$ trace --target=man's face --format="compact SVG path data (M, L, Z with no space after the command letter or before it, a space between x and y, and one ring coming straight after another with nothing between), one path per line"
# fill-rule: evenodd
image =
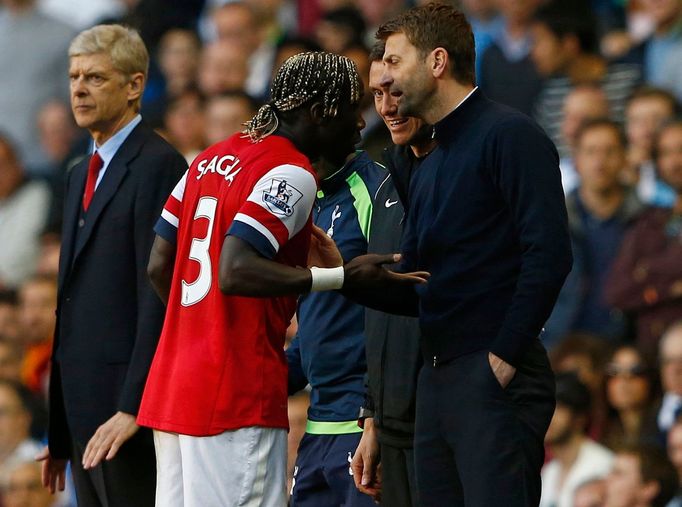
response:
M257 49L260 43L260 33L253 15L247 7L240 5L229 5L229 4L216 10L213 15L213 20L218 40L238 47L247 57Z
M332 118L326 118L317 128L317 133L320 146L320 156L331 163L334 167L341 168L348 155L354 152L355 146L361 141L360 131L366 126L361 114L360 101L351 105L347 99L340 102L336 116Z
M661 370L661 381L664 391L682 395L682 330L676 329L669 332L661 344L660 356Z
M606 483L607 493L605 507L633 507L639 504L640 491L643 485L640 469L640 465L638 457L630 454L618 454L614 461L611 473L607 476Z
M627 108L626 113L626 131L629 144L650 153L655 136L656 131L669 119L673 116L673 111L671 106L667 101L657 97L642 97L631 102Z
M14 468L7 479L6 493L4 498L4 502L5 507L48 507L53 505L55 499L50 493L48 489L42 486L40 464L29 462Z
M656 160L658 169L663 180L671 186L678 194L682 194L682 126L677 125L666 128L661 134L658 141L657 160Z
M581 185L590 190L598 192L603 192L611 190L619 186L619 176L625 164L625 151L618 134L613 128L606 126L601 126L588 129L582 135L575 150L575 162L576 168L581 178Z
M96 132L113 132L117 130L120 123L133 107L133 101L138 98L141 93L141 89L137 90L137 86L121 72L115 69L109 55L100 53L89 55L75 56L71 58L69 72L71 104L73 114L77 124L81 127Z
M601 480L596 480L579 487L576 491L574 497L574 507L603 507L606 493L605 486L605 481Z
M604 94L596 90L586 89L573 90L566 98L563 107L563 117L561 125L561 133L563 138L568 145L574 148L576 135L580 127L586 120L607 117L609 113L609 109L608 102Z
M413 117L402 117L398 115L398 98L390 94L387 88L381 86L381 78L384 72L384 64L380 61L376 61L371 64L369 75L369 88L373 96L375 108L385 123L390 133L393 143L400 146L409 144L414 138L424 124L423 120Z
M566 65L567 57L561 40L542 23L534 23L531 28L532 45L531 52L531 57L539 74L544 77L549 77L559 72Z
M205 95L216 95L223 92L243 89L248 75L248 63L246 54L233 44L219 41L206 46L203 50L198 73L198 86Z
M19 310L19 316L23 339L30 344L39 343L49 339L54 331L55 321L56 295L56 287L47 281L29 281L21 288L19 296L20 301Z
M428 68L426 60L416 47L410 43L405 34L396 32L388 37L384 54L384 73L380 82L382 88L398 99L398 114L402 117L414 116L422 118L436 89L436 82Z
M22 405L19 397L14 390L7 386L0 385L0 454L5 455L13 450L21 441L25 440L28 436L30 421L30 417Z
M208 144L213 144L223 140L231 135L244 129L243 123L249 121L252 117L254 112L246 100L238 97L216 97L208 103L206 111L206 136Z

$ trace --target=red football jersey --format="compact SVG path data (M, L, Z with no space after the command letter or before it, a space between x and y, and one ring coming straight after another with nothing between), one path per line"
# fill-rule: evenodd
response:
M169 198L155 229L158 234L177 245L172 284L164 326L148 378L138 416L138 424L160 430L198 436L214 435L229 430L250 426L287 428L287 365L283 350L286 329L295 311L296 297L253 298L223 295L218 286L218 265L225 235L230 234L245 240L265 257L290 266L305 266L310 242L312 207L317 189L317 181L308 159L287 139L272 135L255 144L237 134L209 148L196 158Z

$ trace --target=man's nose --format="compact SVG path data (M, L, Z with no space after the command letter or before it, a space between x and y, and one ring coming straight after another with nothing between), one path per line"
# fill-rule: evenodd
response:
M393 84L394 80L392 76L389 71L385 67L382 75L380 81L380 86L388 90L389 87Z
M388 116L395 115L397 111L396 103L395 99L391 97L387 89L381 103L381 107L380 112L381 116Z

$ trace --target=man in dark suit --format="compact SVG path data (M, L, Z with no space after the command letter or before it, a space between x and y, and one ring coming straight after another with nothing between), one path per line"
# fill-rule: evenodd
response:
M154 504L155 482L155 458L151 432L139 429L135 420L149 367L153 357L164 316L163 306L148 282L146 268L153 237L153 226L166 198L186 168L185 159L142 122L138 112L146 78L149 58L144 44L136 32L117 25L97 26L78 35L69 47L71 103L76 122L89 131L94 142L93 153L67 174L56 325L50 386L49 448L43 451L43 482L50 490L63 489L65 462L71 460L79 506L146 506Z

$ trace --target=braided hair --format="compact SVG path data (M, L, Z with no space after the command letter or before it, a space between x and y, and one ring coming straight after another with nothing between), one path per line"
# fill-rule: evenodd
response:
M335 54L323 52L308 52L295 55L286 60L277 73L271 86L271 100L259 109L255 116L247 123L245 132L254 143L275 132L279 124L278 113L285 113L296 109L319 97L322 101L324 117L332 118L336 116L343 94L349 93L350 104L355 104L360 100L361 84L355 65L350 59Z

